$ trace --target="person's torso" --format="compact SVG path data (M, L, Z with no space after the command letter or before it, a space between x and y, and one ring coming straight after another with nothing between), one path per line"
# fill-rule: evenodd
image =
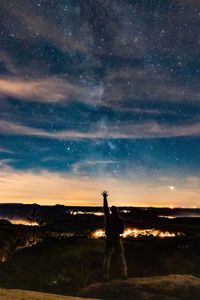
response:
M106 219L106 228L105 232L107 237L110 238L119 238L121 233L123 233L123 221L120 217L116 216L112 216L112 214L110 214Z

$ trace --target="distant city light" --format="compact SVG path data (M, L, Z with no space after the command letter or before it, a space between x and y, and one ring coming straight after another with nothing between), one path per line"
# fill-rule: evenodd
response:
M175 219L177 217L173 216L164 215L160 215L157 217L170 219Z
M69 213L73 215L80 215L84 214L91 215L102 216L105 214L103 212L99 212L87 211L80 211L70 210Z
M143 229L131 228L127 228L121 236L123 238L133 237L136 238L140 236L150 236L163 238L172 237L177 237L175 236L182 234L180 233L173 233L166 231L162 231L155 229ZM100 238L105 237L105 231L101 229L100 229L98 230L97 230L92 233L92 237L96 239Z
M14 219L10 219L12 220L8 220L13 224L16 225L20 225L33 226L37 226L40 225L36 222L30 222L25 220L19 219L20 220Z

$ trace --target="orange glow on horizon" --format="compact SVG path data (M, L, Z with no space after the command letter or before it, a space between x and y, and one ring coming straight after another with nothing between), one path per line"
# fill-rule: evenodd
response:
M157 184L157 177L148 182L139 182L137 177L126 178L124 179L106 176L93 177L77 175L56 173L44 171L43 172L23 171L16 171L10 168L0 169L0 203L37 203L43 205L52 205L59 204L75 206L101 206L102 202L101 191L105 189L109 189L109 205L126 206L147 207L151 206L158 207L199 207L200 184L196 187L193 187L193 182L197 185L197 181L200 183L200 178L187 180L189 185L174 189L172 193L166 183L161 181Z

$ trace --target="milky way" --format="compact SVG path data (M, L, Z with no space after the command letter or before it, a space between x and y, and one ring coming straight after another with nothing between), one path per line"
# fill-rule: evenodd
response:
M200 4L194 0L166 1L92 0L88 1L46 0L0 0L0 183L0 201L52 203L98 204L98 189L109 188L117 203L133 205L157 205L198 206L200 187L200 86L199 82L200 62ZM38 184L37 177L44 181L43 186Z

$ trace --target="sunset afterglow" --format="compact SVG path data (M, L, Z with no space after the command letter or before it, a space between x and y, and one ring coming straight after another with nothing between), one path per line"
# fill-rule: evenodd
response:
M125 205L130 206L145 206L168 207L190 207L199 206L200 181L196 178L188 177L183 182L179 182L180 187L173 190L173 194L166 184L172 178L148 178L146 182L138 180L137 176L131 174L128 178L114 177L108 175L92 177L93 176L80 175L78 176L64 173L41 171L17 171L11 168L2 168L0 171L0 198L2 203L9 202L16 203L20 202L25 203L39 203L45 205L50 204L79 205L83 206L86 205L97 206L101 205L100 191L109 186L110 198L111 204L121 206ZM188 203L188 198L191 201Z

